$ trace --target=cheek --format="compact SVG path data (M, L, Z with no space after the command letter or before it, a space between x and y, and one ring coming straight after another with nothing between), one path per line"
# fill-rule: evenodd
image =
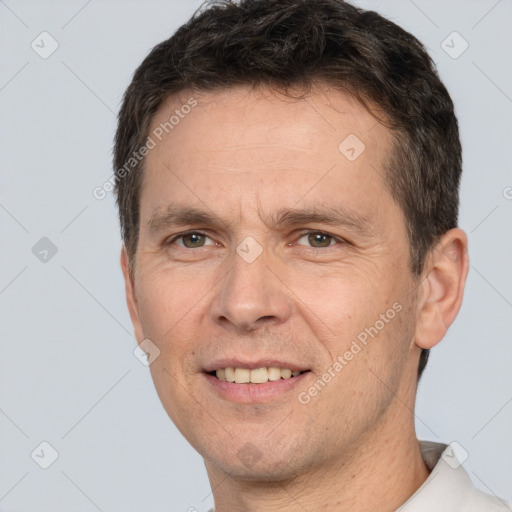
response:
M405 310L396 311L393 307L380 309L371 303L372 309L361 314L355 311L342 317L337 326L337 335L324 338L323 343L327 348L332 362L326 365L324 374L318 376L322 382L330 381L324 386L320 381L317 387L320 391L310 390L303 390L307 393L311 392L315 395L310 404L315 411L315 415L327 414L333 430L340 429L348 433L358 433L374 422L383 414L399 391L401 379L407 366L408 356L408 339L410 335L409 322ZM381 319L381 313L387 321Z
M174 334L184 328L191 320L204 306L204 302L207 298L206 293L208 289L192 280L184 280L174 273L161 272L157 275L143 277L137 295L139 303L139 313L145 336L157 342L172 338Z
M376 272L371 269L367 268L362 271L350 265L345 265L332 272L322 272L289 274L288 278L289 288L293 293L294 301L300 311L300 315L308 319L308 323L321 326L328 334L328 338L334 337L341 341L351 339L367 327L373 324L379 318L379 314L384 312L391 306L386 299L389 295L389 290L383 286L383 281L376 276Z
M377 396L382 385L378 380L379 375L384 382L396 383L395 376L401 372L404 367L414 321L410 317L411 311L406 311L404 294L400 292L401 284L398 278L394 281L377 277L376 269L366 268L363 273L354 268L331 275L318 276L314 279L291 281L293 292L301 299L296 301L300 316L304 318L325 353L322 359L325 371L330 371L336 374L336 382L342 386L338 392L338 397L343 396L346 391L358 393L362 399L368 392ZM331 366L341 358L343 369L336 372Z

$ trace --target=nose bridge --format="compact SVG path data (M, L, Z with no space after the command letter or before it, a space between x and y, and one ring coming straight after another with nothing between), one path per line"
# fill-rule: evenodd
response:
M249 237L240 243L230 256L228 264L230 269L221 283L219 291L214 301L212 312L215 321L231 324L239 329L253 330L261 323L271 321L278 323L285 321L290 314L291 308L290 299L281 283L274 274L277 269L270 269L276 266L269 254L255 240Z

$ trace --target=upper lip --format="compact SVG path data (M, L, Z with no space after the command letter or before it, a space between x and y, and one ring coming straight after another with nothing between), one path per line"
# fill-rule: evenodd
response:
M241 368L252 369L274 367L285 369L289 369L293 371L306 371L310 369L305 365L298 363L283 361L285 360L267 359L250 360L246 359L244 360L237 358L235 359L231 358L225 358L221 359L217 359L209 363L204 367L204 371L207 373L220 369L231 367L232 368Z

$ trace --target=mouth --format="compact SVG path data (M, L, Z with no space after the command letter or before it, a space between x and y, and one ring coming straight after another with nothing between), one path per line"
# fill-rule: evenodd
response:
M232 367L219 368L207 373L221 381L226 382L240 384L262 384L295 378L302 374L311 370L291 370L293 369L274 366L256 368Z
M202 371L206 380L206 384L215 395L229 402L246 403L261 403L281 397L290 399L290 393L298 387L305 385L305 380L312 371L308 368L281 361L260 360L252 363L230 360L219 360Z

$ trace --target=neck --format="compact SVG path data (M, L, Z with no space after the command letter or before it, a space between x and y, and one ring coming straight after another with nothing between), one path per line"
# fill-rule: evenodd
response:
M242 512L265 512L269 509L280 512L317 512L329 509L337 512L348 511L355 512L394 511L410 497L428 477L429 471L423 460L414 429L413 412L395 399L394 404L388 409L385 419L373 431L361 437L349 453L338 453L330 459L290 480L267 482L242 480L233 478L210 463L206 465L216 505L216 512L228 512L235 510Z

